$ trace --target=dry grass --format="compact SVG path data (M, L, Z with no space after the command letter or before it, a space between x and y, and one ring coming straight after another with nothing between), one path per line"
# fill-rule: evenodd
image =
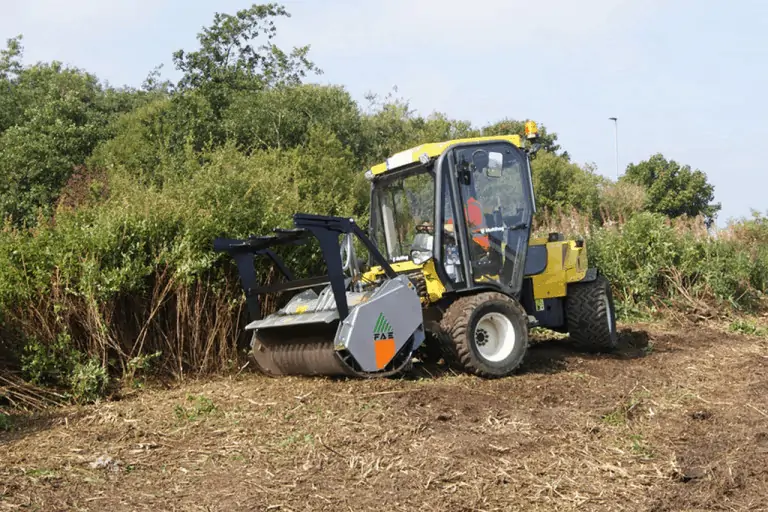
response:
M590 235L595 228L593 220L587 215L580 212L573 208L567 212L555 211L557 212L542 211L535 217L532 229L534 236L545 236L549 233L562 233L566 236L570 236L585 237Z
M544 211L537 215L533 228L535 234L539 236L552 232L558 232L570 236L589 236L597 229L610 229L620 231L629 218L629 214L611 212L606 210L601 212L599 225L588 215L573 208L567 211L558 211L554 212ZM665 222L679 235L691 236L696 240L705 240L714 237L726 239L744 239L745 236L739 226L728 226L724 228L713 227L709 232L707 228L704 216L689 217L684 215L676 218L667 218Z
M57 406L67 401L63 396L49 389L33 385L10 373L4 375L0 375L0 405L4 402L12 408L16 410L36 410L40 411L52 406Z
M244 306L240 298L242 291L237 280L233 278L223 283L216 283L213 278L202 279L190 284L179 282L166 270L154 276L147 292L120 296L102 301L69 292L66 284L55 278L51 286L51 293L42 293L35 299L4 311L6 332L2 333L15 345L22 346L26 340L35 339L47 344L52 344L60 333L69 333L78 348L105 364L110 361L124 374L129 374L137 359L158 352L163 354L160 371L180 379L187 375L203 375L231 369L238 359L237 345L242 333Z
M542 341L533 348L520 376L493 381L444 373L436 367L404 379L371 382L299 378L271 379L251 374L129 394L120 401L14 419L15 430L0 434L0 509L77 510L468 510L765 510L768 483L768 340L707 330L652 330L649 336L637 328L623 333L621 352L612 356L585 356L570 351L565 340Z

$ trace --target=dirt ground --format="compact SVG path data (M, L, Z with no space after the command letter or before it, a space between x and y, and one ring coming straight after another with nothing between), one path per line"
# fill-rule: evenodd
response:
M535 343L519 376L490 381L447 373L439 368L418 369L411 378L374 381L352 381L298 378L270 379L246 372L234 377L129 393L120 400L81 408L69 408L16 421L16 429L0 434L0 510L337 511L641 510L646 511L724 510L768 510L768 339L741 336L701 327L670 328L636 325L623 328L621 350L615 355L589 356L571 351L564 340L548 340Z

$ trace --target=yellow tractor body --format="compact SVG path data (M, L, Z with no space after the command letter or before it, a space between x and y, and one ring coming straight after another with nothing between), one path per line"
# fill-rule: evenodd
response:
M512 374L520 365L528 348L529 328L536 326L568 333L575 344L588 350L612 350L617 339L610 283L589 265L584 240L566 240L561 233L535 238L530 231L536 209L530 163L538 148L535 125L528 123L525 144L519 135L470 138L423 144L398 153L364 173L371 184L371 217L367 234L351 219L297 213L292 230L276 230L274 235L243 240L217 240L217 247L235 256L253 314L258 315L255 299L258 294L299 291L283 308L265 318L257 318L246 327L253 331L252 354L257 367L269 374L339 374L369 377L391 375L405 370L416 353L436 353L455 368L489 378ZM311 236L319 241L328 269L327 278L294 279L271 248L275 246L297 243ZM265 288L254 285L253 254L267 255L287 278L284 283ZM369 254L368 262L359 261L354 250L361 245Z

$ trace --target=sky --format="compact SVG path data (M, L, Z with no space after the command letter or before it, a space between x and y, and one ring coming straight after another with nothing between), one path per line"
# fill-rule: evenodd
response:
M310 58L324 71L314 82L342 85L362 103L367 92L385 95L393 90L422 115L436 111L481 126L504 118L533 119L558 134L560 144L578 164L594 164L601 175L616 178L616 126L610 117L618 117L618 171L658 153L706 173L715 190L715 201L723 204L717 223L748 215L752 209L768 213L766 154L763 147L768 141L768 2L761 0L578 0L473 0L288 0L281 2L292 16L278 20L278 45L285 48L311 44ZM25 63L57 60L89 71L114 86L140 86L152 69L161 64L164 77L176 78L171 56L176 49L195 50L197 33L211 22L215 12L234 13L253 4L246 0L152 0L4 0L0 10L0 39L24 35Z

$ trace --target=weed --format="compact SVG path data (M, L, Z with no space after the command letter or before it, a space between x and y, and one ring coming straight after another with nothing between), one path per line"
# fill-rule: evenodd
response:
M729 331L735 333L763 337L768 337L768 328L759 326L751 321L741 319L733 322L729 325Z
M70 384L73 397L78 403L89 403L94 402L106 393L109 383L109 377L105 368L96 359L90 358L85 364L77 363L75 366L70 379Z
M231 460L235 462L247 462L246 458L243 454L239 453L237 453L230 456Z
M10 415L0 412L0 431L8 431L12 430L13 426L13 421Z
M219 410L212 400L202 395L188 395L187 400L193 404L189 409L177 404L174 408L174 413L178 421L197 421L205 417L212 415Z
M282 439L277 445L281 448L286 448L295 445L299 444L310 445L314 445L314 439L312 435L308 433L295 432Z
M608 425L617 426L626 424L634 415L637 408L643 403L644 399L649 397L649 393L645 391L644 392L633 394L616 408L605 414L601 417L602 421Z
M606 414L601 417L602 421L607 424L612 426L616 426L623 425L626 421L626 415L624 410L620 408L617 408Z
M653 342L649 341L646 346L642 349L644 355L647 356L653 353L654 349L654 345Z
M56 471L48 469L31 469L33 470L26 471L25 474L27 476L38 479L47 479L56 478L58 475Z
M638 434L634 434L629 437L632 443L631 448L632 453L636 454L644 459L651 459L655 457L655 453L651 446L644 440L642 435Z

